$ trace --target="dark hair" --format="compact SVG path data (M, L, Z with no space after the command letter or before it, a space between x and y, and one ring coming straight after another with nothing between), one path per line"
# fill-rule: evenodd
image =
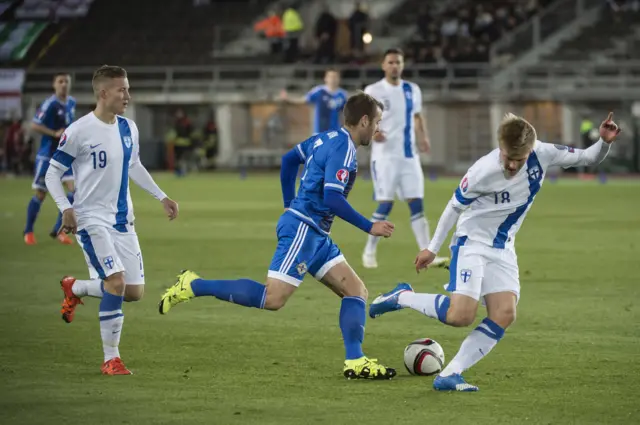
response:
M325 75L331 72L334 72L339 74L339 72L337 68L334 67L330 67L325 70Z
M56 72L53 76L53 81L57 80L58 76L59 77L69 76L70 78L70 73L66 72Z
M354 126L358 124L363 116L367 116L373 119L377 112L378 107L382 111L384 108L383 104L371 96L363 92L358 92L358 93L349 97L344 107L344 121L346 125Z
M104 65L94 71L92 79L92 85L95 91L98 84L106 79L123 78L127 78L127 72L123 67L115 66Z
M383 57L383 61L385 60L388 55L393 54L399 55L403 57L405 56L403 51L399 48L388 48L384 53Z

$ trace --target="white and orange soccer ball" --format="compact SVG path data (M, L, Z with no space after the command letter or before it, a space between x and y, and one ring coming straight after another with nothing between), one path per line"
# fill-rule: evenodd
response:
M445 358L444 352L439 343L432 339L426 338L422 338L412 342L404 349L404 364L409 373L413 375L426 376L433 375L440 372L444 366Z

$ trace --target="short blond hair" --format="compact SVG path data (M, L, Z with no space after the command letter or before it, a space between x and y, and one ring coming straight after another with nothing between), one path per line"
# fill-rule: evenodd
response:
M92 79L92 86L95 94L99 93L99 85L103 82L110 79L121 78L127 78L127 73L125 69L121 67L117 66L104 65L94 71Z
M509 152L516 153L524 152L532 149L537 139L537 135L534 127L525 119L512 113L507 113L504 117L498 129L498 138L500 147Z

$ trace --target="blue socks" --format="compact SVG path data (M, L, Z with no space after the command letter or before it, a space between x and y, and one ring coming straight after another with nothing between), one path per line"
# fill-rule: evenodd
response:
M221 300L233 303L247 307L264 308L266 293L266 287L260 283L249 279L227 280L213 280L195 279L191 284L192 289L196 297L207 296L213 296Z
M435 299L435 309L437 316L438 320L445 324L446 324L447 313L450 306L450 298L444 295L438 294Z
M383 203L380 203L377 208L373 215L373 220L375 221L379 221L386 220L391 212L391 211L393 207L393 202L387 202Z
M362 349L362 345L364 337L366 314L366 303L361 297L343 297L339 317L340 327L342 332L345 348L347 360L352 360L360 358L364 356Z
M27 220L26 225L24 230L24 234L33 232L36 219L40 210L42 201L41 201L35 196L33 196L28 205L27 212Z
M62 224L62 215L61 211L58 215L58 216L57 220L53 228L51 234L56 236L59 231ZM72 191L67 193L67 198L72 205L74 200L74 195Z

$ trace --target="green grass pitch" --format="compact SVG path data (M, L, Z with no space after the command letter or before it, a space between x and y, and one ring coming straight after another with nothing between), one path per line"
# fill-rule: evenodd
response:
M408 376L401 359L405 344L421 336L439 340L449 360L469 330L449 328L412 311L401 311L366 323L365 353L399 370L399 376L391 382L345 381L342 377L343 346L338 325L339 299L308 276L285 309L275 313L243 308L207 297L179 306L163 317L156 312L159 296L181 268L190 268L207 277L264 279L275 245L275 224L282 210L277 175L251 175L244 181L233 175L200 175L179 180L162 173L156 179L168 194L181 203L181 217L169 224L159 204L137 188L132 189L146 272L146 295L141 302L125 305L125 323L121 345L122 357L135 374L130 377L101 377L102 354L97 316L98 300L87 299L71 325L64 324L59 315L60 292L58 281L64 273L86 278L87 270L79 246L60 246L46 236L57 212L50 198L44 205L35 229L40 244L29 248L21 242L30 187L29 179L0 180L1 214L0 270L2 295L0 299L0 423L5 424L342 424L571 424L640 423L640 182L612 181L606 184L572 181L546 182L517 238L522 291L517 321L492 353L464 376L481 389L477 394L445 394L432 391L430 378ZM379 270L364 270L359 262L366 235L338 219L331 234L369 288L370 298L404 280L421 292L441 291L448 274L438 269L417 276L412 266L417 250L408 221L408 206L397 203L390 219L396 223L395 235L379 245ZM456 185L454 179L426 183L426 207L432 228ZM366 216L374 211L371 182L359 181L349 199Z

